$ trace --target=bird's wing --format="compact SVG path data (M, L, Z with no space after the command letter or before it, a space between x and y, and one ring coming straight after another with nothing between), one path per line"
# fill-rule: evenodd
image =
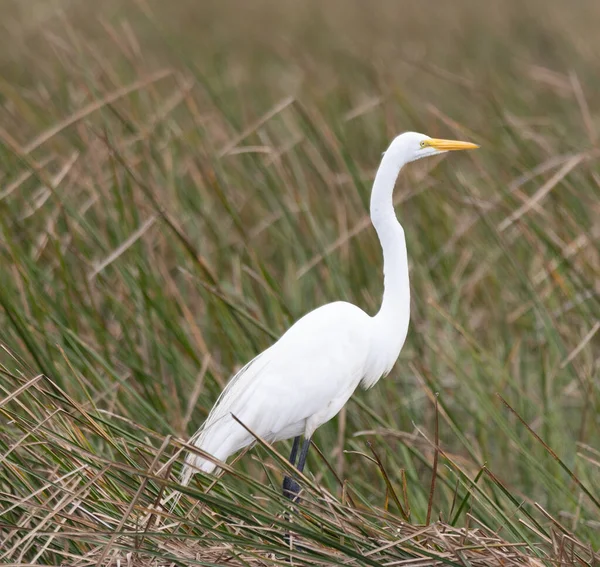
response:
M232 414L256 434L268 440L277 440L303 433L306 420L313 417L317 420L316 427L337 413L356 387L363 376L371 338L371 318L353 304L336 302L312 311L297 322L271 347L259 355L237 373L225 388L201 429L192 440L197 447L222 459L252 442L254 438L231 418Z

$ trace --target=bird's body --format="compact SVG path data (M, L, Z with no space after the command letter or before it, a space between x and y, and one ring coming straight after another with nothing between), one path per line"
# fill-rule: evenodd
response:
M377 319L368 315L355 305L345 302L335 302L316 309L300 319L274 344L251 361L232 378L203 426L195 443L220 461L253 442L255 438L232 417L234 416L254 433L269 443L302 435L309 439L317 428L337 414L361 382L366 388L376 382L383 372L389 371L397 358L406 334L405 328L387 348L385 356L372 356L373 351L382 349L383 344L376 340ZM193 465L206 472L211 472L216 466L211 460L197 458ZM327 357L323 359L322 350L327 349Z
M394 140L386 152L376 176L371 199L371 218L382 246L384 261L384 295L380 311L371 317L358 307L346 302L335 302L316 309L300 319L275 343L252 360L232 378L215 404L203 426L190 442L214 459L205 458L195 453L188 453L182 475L182 484L187 484L192 474L199 471L211 472L216 468L215 460L222 461L256 440L249 430L266 441L273 442L303 435L308 441L316 429L339 412L359 385L368 388L389 372L397 359L406 338L410 316L410 296L407 254L404 232L395 215L392 200L393 188L400 169L406 162L452 149L465 149L477 146L473 144L432 139L422 134L405 133ZM307 443L302 453L306 459Z

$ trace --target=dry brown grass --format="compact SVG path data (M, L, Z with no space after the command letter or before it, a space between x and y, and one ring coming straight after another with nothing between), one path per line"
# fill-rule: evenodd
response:
M598 172L600 5L594 0L569 4L554 0L429 2L384 0L172 2L151 1L55 2L0 2L0 507L0 564L281 564L287 554L282 534L292 528L304 547L293 560L298 565L597 565L600 540L600 333L600 176ZM414 304L411 331L399 365L372 392L359 393L336 420L319 430L309 468L303 509L290 513L278 490L284 463L268 447L249 451L212 489L207 478L188 491L173 513L146 517L173 488L183 441L198 426L233 369L265 347L302 313L327 301L344 297L373 313L381 299L380 251L368 218L368 191L382 150L393 135L406 128L475 140L482 150L451 162L434 161L411 168L399 182L396 205L409 239Z

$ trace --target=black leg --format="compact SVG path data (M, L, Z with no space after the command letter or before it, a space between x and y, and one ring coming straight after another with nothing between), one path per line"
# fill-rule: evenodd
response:
M308 438L304 440L300 455L297 466L298 472L303 472L311 442L311 438Z
M298 436L294 438L292 449L290 454L289 461L294 467L296 463L296 459L300 441L300 436Z
M297 482L290 477L286 475L283 480L283 495L293 501L295 495L299 492L299 486ZM300 440L300 436L294 438L293 444L290 456L288 461L295 467Z
M293 502L298 502L299 498L298 496L301 488L298 482L291 477L285 476L283 482L283 494ZM308 438L304 440L300 453L297 465L297 470L302 473L305 465L311 441ZM290 457L290 463L295 466L296 455L298 450L300 437L295 437ZM288 546L291 546L297 550L301 550L303 548L291 543L291 533L286 533L284 537L285 541Z
M283 482L283 495L293 501L297 501L297 498L300 491L300 486L296 480L288 476L285 476ZM310 447L310 439L305 439L302 446L299 457L297 466L298 472L303 472L307 457L308 451ZM290 457L290 462L295 465L295 458L299 443L299 437L295 438L291 456Z

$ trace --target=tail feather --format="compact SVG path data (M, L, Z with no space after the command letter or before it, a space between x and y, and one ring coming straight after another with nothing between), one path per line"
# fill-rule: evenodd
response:
M229 456L252 442L253 438L231 416L232 412L238 414L240 403L244 408L243 398L251 395L253 379L268 361L269 348L249 362L233 376L217 400L203 425L190 440L190 444L221 461L225 461ZM183 487L188 485L193 475L198 472L213 473L217 466L213 461L204 458L194 453L188 453L185 460L180 477L180 483ZM261 364L255 364L259 359L263 360Z
M192 476L198 472L204 472L211 473L217 467L214 463L203 458L195 453L188 452L185 459L180 475L180 483L182 486L186 486L190 483ZM190 439L189 444L190 444L208 453L211 452L205 449L206 443L206 424L204 424L202 428Z
M192 476L198 472L212 473L216 469L217 465L209 460L192 453L187 454L180 476L180 484L183 486L187 486L191 480Z
M252 442L253 439L250 434L229 415L228 415L200 431L190 442L194 446L219 461L224 461L231 455ZM180 483L186 487L195 473L202 472L210 474L219 466L213 461L194 453L189 452L186 457L180 478Z

